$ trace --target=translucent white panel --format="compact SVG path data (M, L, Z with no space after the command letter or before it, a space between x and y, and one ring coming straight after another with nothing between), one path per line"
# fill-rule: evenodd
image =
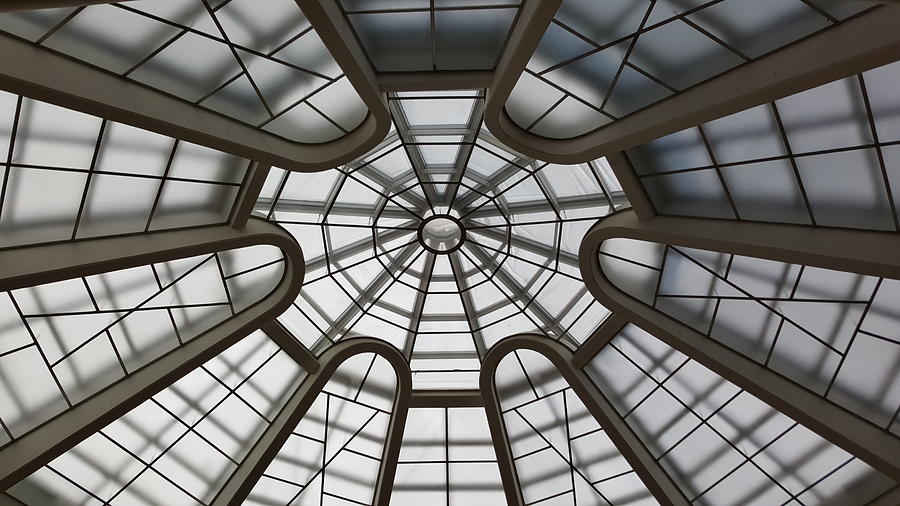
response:
M9 168L6 191L3 197L0 227L3 231L2 247L71 239L73 234L78 211L87 178L86 173L37 169Z
M528 504L559 497L553 504L595 504L608 503L610 497L628 497L636 504L656 504L648 490L636 477L631 467L605 434L579 398L545 357L529 350L518 350L503 358L497 371L498 393L504 409L503 417L523 495ZM551 382L555 387L549 391L535 390L532 385Z
M734 214L717 172L712 169L702 170L647 178L643 180L644 186L654 206L659 213L666 214L696 216L710 216L722 218L735 218Z
M581 101L569 96L564 99L537 123L532 129L532 133L552 138L562 138L573 137L596 129L610 122L609 118Z
M751 58L755 58L794 41L829 25L827 18L801 2L785 2L781 0L764 0L750 5L746 2L732 0L719 3L688 17L718 38Z
M896 340L898 317L887 301L894 300L900 291L896 280L876 278L843 272L691 249L668 246L661 281L656 282L656 262L644 267L619 260L601 252L601 266L612 282L622 290L723 344L781 374L815 393L842 405L887 430L900 404L900 393L896 392L900 375L890 368L900 345ZM631 249L658 250L660 245L638 241L608 240L622 252L627 244Z
M365 354L352 357L339 366L337 370L289 436L250 493L249 503L274 501L278 504L309 504L320 501L321 493L345 503L372 504L391 413L366 402L373 397L383 397L391 401L395 393L395 383L386 384L382 373L394 374L391 366L380 356ZM356 369L361 363L379 371L370 375Z
M140 174L160 176L164 173L168 160L175 145L175 140L158 134L123 124L109 122L106 126L95 166L96 171Z
M485 9L476 11L459 10L437 11L434 16L436 67L442 70L466 70L489 69L494 67L518 9Z
M352 130L362 123L368 113L368 109L356 93L348 79L345 77L328 86L311 97L309 102L326 116L347 131Z
M22 104L20 125L17 131L15 148L10 162L33 165L89 169L95 148L98 142L101 119L46 103L25 99Z
M196 101L213 91L231 77L238 74L241 70L234 56L225 45L190 32L181 36L132 73L131 77L140 82L191 101Z
M510 116L518 125L530 126L562 98L564 93L525 71L516 84L506 104L505 109Z
M231 42L266 54L280 46L299 31L307 27L308 23L296 3L289 0L238 0L226 3L222 8L216 11L216 15Z
M78 59L83 60L118 74L124 73L149 55L155 48L160 46L178 33L177 28L157 22L145 16L109 5L100 5L86 8L50 36L44 43L48 47L55 49Z
M503 503L504 496L485 414L484 408L413 408L409 412L390 504L414 505L429 501L451 505L461 505L483 500L489 503Z
M429 12L392 12L390 13L364 14L350 14L349 19L369 57L378 71L397 71L430 70L432 66L431 22Z
M676 88L683 89L727 70L741 63L742 59L684 22L676 21L662 26L639 37L630 61Z
M898 112L898 98L891 85L896 82L900 70L900 63L893 63L864 73L863 76L869 100L876 126L878 137L881 142L895 141L900 140L900 112Z
M238 191L238 186L210 185L184 181L172 180L164 183L151 224L151 230L182 227L190 225L194 225L223 223L227 220Z
M873 229L892 229L894 218L891 214L890 206L885 189L885 184L875 150L857 150L797 158L797 165L817 224L823 225Z
M712 161L697 129L688 129L655 140L649 143L639 146L628 151L628 157L638 174L646 174L666 172L682 169L710 166Z
M320 113L315 110L306 103L301 103L285 112L263 127L264 130L289 138L300 138L307 142L317 143L332 140L341 136L343 132Z
M33 42L44 36L49 30L62 21L73 12L75 8L60 8L33 10L27 10L16 12L7 12L0 14L0 29L7 32L29 40Z
M142 230L147 224L154 201L158 192L159 182L154 180L103 174L92 176L78 230L77 237L88 237L127 233Z
M772 109L769 105L762 105L704 124L703 129L717 162L722 164L769 157L782 156L786 154L784 147ZM668 166L668 162L662 164Z
M738 213L742 219L793 223L810 224L810 219L797 180L790 162L786 160L776 160L769 162L762 162L721 168L723 178L728 187Z
M865 115L859 113L866 110L857 78L851 77L790 96L776 102L783 123L792 149L796 153L850 146L855 146L872 142L872 136Z
M586 366L586 371L611 399L625 420L657 457L662 466L694 504L760 504L781 503L803 490L817 504L840 503L865 503L894 486L890 480L752 396L659 341L636 326L628 325ZM684 425L680 437L660 439L666 431L671 431L675 420ZM853 488L853 499L846 499L844 486ZM647 361L651 356L665 361L667 365ZM673 417L670 424L665 424L665 416ZM655 388L637 388L648 383Z
M257 331L107 426L7 491L14 497L27 502L42 496L41 501L63 501L74 497L64 484L72 483L85 492L112 502L147 501L150 497L171 504L196 502L207 504L270 422L274 410L257 411L240 390L230 391L218 382L226 382L235 386L247 384L273 374L281 376L285 381L262 383L277 409L306 374L261 332ZM235 368L240 363L254 364L247 368Z
M0 307L12 311L4 321L3 342L14 347L4 351L0 392L6 397L0 417L13 436L18 437L35 426L139 368L233 315L232 306L238 311L269 293L281 278L281 263L253 248L230 251L226 256L245 269L223 278L214 254L129 269L18 290L0 295ZM242 288L232 302L225 290L226 283ZM275 389L281 383L269 379L268 384ZM253 408L265 411L264 404L256 403Z

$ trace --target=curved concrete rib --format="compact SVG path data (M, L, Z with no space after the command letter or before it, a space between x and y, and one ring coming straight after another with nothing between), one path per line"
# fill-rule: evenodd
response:
M286 231L266 221L253 218L242 231L226 225L43 245L0 252L0 263L3 267L0 290L12 289L231 249L257 245L272 245L280 248L285 258L285 266L281 280L267 296L241 312L134 372L46 422L0 449L0 491L6 489L140 404L181 377L214 357L287 309L301 289L304 274L303 257L299 246Z
M866 13L697 85L589 133L570 139L550 139L527 132L506 115L504 106L553 14L549 10L529 12L526 4L500 63L486 101L484 121L491 133L514 150L544 161L568 164L580 163L632 147L675 132L895 61L900 53L900 7L887 5ZM531 34L522 36L522 43L514 38L520 30Z
M774 407L893 479L900 481L900 439L848 410L821 397L754 361L623 292L608 279L600 264L599 249L605 239L626 238L696 248L889 278L900 278L900 234L706 219L658 217L640 222L632 210L609 215L593 226L585 236L580 249L581 272L585 283L595 298L612 311L626 318L669 345Z
M241 504L248 496L252 489L312 404L327 382L342 363L352 356L363 353L375 353L386 359L393 367L397 375L398 383L374 497L374 505L383 506L389 505L412 388L411 372L401 352L387 342L371 338L354 338L342 341L325 351L320 357L321 367L314 373L305 378L298 389L294 392L273 422L266 430L213 501L211 506L223 506Z
M552 363L616 446L660 504L686 506L690 503L631 429L583 371L572 366L573 353L560 343L536 334L521 334L504 339L493 346L485 356L480 375L480 386L485 402L486 413L508 503L512 506L520 506L524 504L503 420L495 382L495 372L502 359L515 350L526 349L540 353Z
M372 149L384 139L390 129L391 121L385 97L378 88L374 72L362 54L343 17L331 3L299 0L300 7L334 57L369 110L368 116L357 128L341 138L320 144L308 144L291 141L241 122L196 106L188 102L19 39L0 34L0 52L4 60L0 67L0 89L209 147L287 170L313 172L330 169L352 161Z

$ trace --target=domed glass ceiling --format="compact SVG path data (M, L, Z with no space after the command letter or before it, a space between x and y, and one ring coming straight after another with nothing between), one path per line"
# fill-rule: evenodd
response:
M556 0L139 0L117 3L37 0L0 7L0 503L35 505L559 505L900 505L900 345L898 206L900 78L900 8L853 0ZM757 88L723 90L715 84L742 70L772 77ZM703 93L716 108L677 117L680 97ZM594 145L614 148L585 157Z

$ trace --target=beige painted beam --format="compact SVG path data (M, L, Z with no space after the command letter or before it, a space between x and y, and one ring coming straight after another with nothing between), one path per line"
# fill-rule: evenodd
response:
M245 501L252 489L333 374L342 363L354 355L362 353L375 353L386 359L397 373L398 385L385 444L383 458L376 487L374 506L388 506L407 413L412 386L411 373L402 353L385 341L369 338L355 338L342 341L325 351L320 358L321 367L304 379L300 386L293 394L220 491L212 502L212 506L224 506L240 504Z
M270 294L250 307L134 372L8 444L0 450L0 490L5 490L188 373L214 357L287 309L300 291L304 273L302 252L291 236L281 228L263 220L252 219L242 231L227 225L70 242L14 249L0 252L0 263L3 267L0 290L6 290L209 253L235 248L265 244L280 247L286 260L282 279Z
M900 57L900 7L884 6L854 18L706 81L590 133L575 138L558 140L535 135L524 130L508 118L503 108L537 41L533 40L545 31L551 9L527 17L525 8L515 29L532 32L518 37L523 47L516 47L512 40L503 58L488 96L484 121L492 133L511 148L538 159L559 163L580 163L632 147L675 132L895 61Z
M572 352L558 342L536 334L521 334L504 339L492 347L483 360L480 383L485 399L487 415L509 505L519 506L523 504L520 492L512 496L510 488L518 488L514 464L506 436L496 389L495 372L501 360L511 352L521 349L531 350L541 354L551 361L588 410L660 504L686 506L690 503L677 486L614 408L582 370L572 366Z
M900 438L878 427L854 413L808 390L671 317L624 293L608 279L601 266L598 253L603 240L614 238L626 238L723 252L883 277L900 278L900 234L720 220L661 217L642 221L630 210L608 216L593 226L585 236L580 251L582 278L596 299L614 312L628 319L664 342L774 407L893 479L900 481Z
M606 155L606 159L623 190L631 206L638 218L643 220L652 218L656 216L656 211L649 197L637 176L630 161L627 157L624 152L614 152Z

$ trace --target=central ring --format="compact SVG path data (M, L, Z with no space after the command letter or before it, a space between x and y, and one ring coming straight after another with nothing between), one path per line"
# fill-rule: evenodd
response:
M432 253L441 254L447 254L457 250L461 247L465 239L465 230L460 220L450 215L442 214L440 215L435 215L423 220L418 230L418 239L424 248Z

